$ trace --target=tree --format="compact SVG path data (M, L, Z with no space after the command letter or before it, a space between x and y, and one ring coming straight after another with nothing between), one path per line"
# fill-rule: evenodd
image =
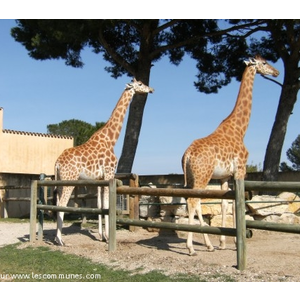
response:
M286 154L287 154L288 159L292 162L292 166L296 171L300 171L300 135L298 135L298 136L292 144L291 148L289 148Z
M218 20L160 20L156 19L138 20L17 20L17 27L12 28L12 36L26 48L32 58L42 60L63 58L68 66L83 67L80 54L84 47L91 47L95 53L101 53L104 59L109 62L110 66L105 68L115 79L124 74L133 77L149 85L151 66L156 63L166 54L169 58L171 63L178 65L182 60L186 52L196 61L199 70L203 75L199 75L199 82L195 85L200 91L208 93L217 91L224 85L228 84L233 76L240 77L242 73L241 67L236 57L245 50L245 37L254 32L260 30L259 25L265 22L261 20L250 20L228 26L223 29L218 28ZM117 172L124 173L131 172L132 167L137 147L147 95L135 95L130 106L122 152L119 161ZM230 44L223 48L223 60L216 62L213 52L214 46L222 42L222 37L227 37ZM233 56L231 52L234 48L240 52ZM230 38L234 32L236 38ZM219 80L221 73L224 77ZM232 68L233 61L236 67Z
M292 167L288 166L286 162L282 162L279 167L279 170L282 172L294 171Z
M298 136L292 144L290 148L286 152L288 160L291 162L292 162L292 167L289 166L284 162L281 163L280 168L281 171L300 171L300 135L298 135Z
M76 146L82 144L88 140L94 132L95 132L103 126L106 124L103 122L97 122L94 126L86 122L74 119L70 119L72 120L66 120L61 122L57 124L51 124L47 125L47 131L49 134L73 136L74 140L74 146Z
M289 118L293 111L294 106L297 100L297 96L300 86L300 80L299 82L300 72L299 66L300 58L300 20L267 20L265 29L269 34L268 38L264 37L259 41L254 41L251 45L254 51L258 51L263 55L275 57L277 59L281 58L284 65L284 80L282 88L277 111L267 147L265 155L263 170L263 179L265 180L276 181L278 177L278 169L284 140L287 128Z
M246 167L246 173L261 172L261 166L259 165L247 164Z

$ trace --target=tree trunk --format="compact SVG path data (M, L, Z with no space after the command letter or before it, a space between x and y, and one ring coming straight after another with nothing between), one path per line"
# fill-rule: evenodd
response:
M136 94L133 99L130 105L127 124L126 129L122 151L119 161L117 169L117 173L131 173L132 168L136 151L138 145L138 141L141 128L142 124L143 113L147 98L148 94L142 95L138 95Z
M139 137L142 125L143 115L148 95L149 94L136 94L133 99L130 105L129 110L128 118L124 140L122 151L119 161L117 169L117 173L131 173L138 144ZM136 79L142 81L143 84L149 85L150 75L152 63L150 52L153 47L153 37L152 30L158 27L158 20L149 21L149 22L145 24L141 31L140 47L138 64L135 69L136 71L134 75Z
M281 156L282 149L286 133L289 118L293 111L294 105L297 100L297 95L299 88L297 73L292 67L285 64L285 71L286 69L284 83L280 98L278 107L275 119L267 147L264 161L263 174L263 181L278 181L278 172Z

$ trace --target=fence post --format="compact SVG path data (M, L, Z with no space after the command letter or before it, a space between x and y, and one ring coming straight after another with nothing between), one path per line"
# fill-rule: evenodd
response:
M110 181L109 179L109 234L108 251L111 252L116 250L116 202L117 198L116 185L116 181L115 179L111 179Z
M43 230L44 214L44 210L38 209L37 213L38 217L38 241L42 241L43 237ZM45 205L44 188L45 187L41 186L39 188L39 197L38 204L40 204ZM41 173L39 177L40 182L41 181L45 180L47 174Z
M36 226L37 208L37 180L33 180L31 184L31 192L30 211L30 242L33 243L36 239Z
M244 181L243 179L239 179L234 181L235 183L235 196L236 218L236 231L237 237L236 235L237 241L236 240L237 252L237 266L238 270L242 270L241 271L246 269L246 233L245 210L245 199L244 192L245 190L244 185Z

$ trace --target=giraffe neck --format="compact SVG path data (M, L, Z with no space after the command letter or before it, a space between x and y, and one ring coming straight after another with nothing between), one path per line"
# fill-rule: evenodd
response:
M233 131L235 134L240 135L242 139L246 132L249 122L251 113L252 103L252 94L253 86L256 70L254 66L247 66L243 74L238 95L236 103L234 108L230 115L220 124L219 128L224 130L227 126L231 128L231 132Z
M101 141L106 140L113 148L117 141L121 131L125 115L130 102L135 92L132 88L129 90L125 90L122 94L113 111L109 119L104 126L94 133L90 139L90 141Z

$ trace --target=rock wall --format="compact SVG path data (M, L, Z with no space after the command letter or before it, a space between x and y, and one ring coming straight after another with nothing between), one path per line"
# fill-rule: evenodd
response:
M263 195L257 195L246 202L246 219L251 220L292 224L300 224L300 217L296 215L300 212L300 199L295 193L284 192L277 196ZM158 197L148 196L142 196L140 202L140 219L168 222L174 222L184 224L188 224L188 214L187 210L186 199L181 197L170 197L162 196ZM221 202L221 199L202 199L202 210L204 218L209 225L217 227L221 226L221 204L207 204L211 202ZM226 222L226 227L233 227L232 201L228 199L229 203ZM150 188L156 188L156 186L151 183L147 186ZM208 187L210 189L218 189L216 185ZM198 221L195 215L195 224Z

